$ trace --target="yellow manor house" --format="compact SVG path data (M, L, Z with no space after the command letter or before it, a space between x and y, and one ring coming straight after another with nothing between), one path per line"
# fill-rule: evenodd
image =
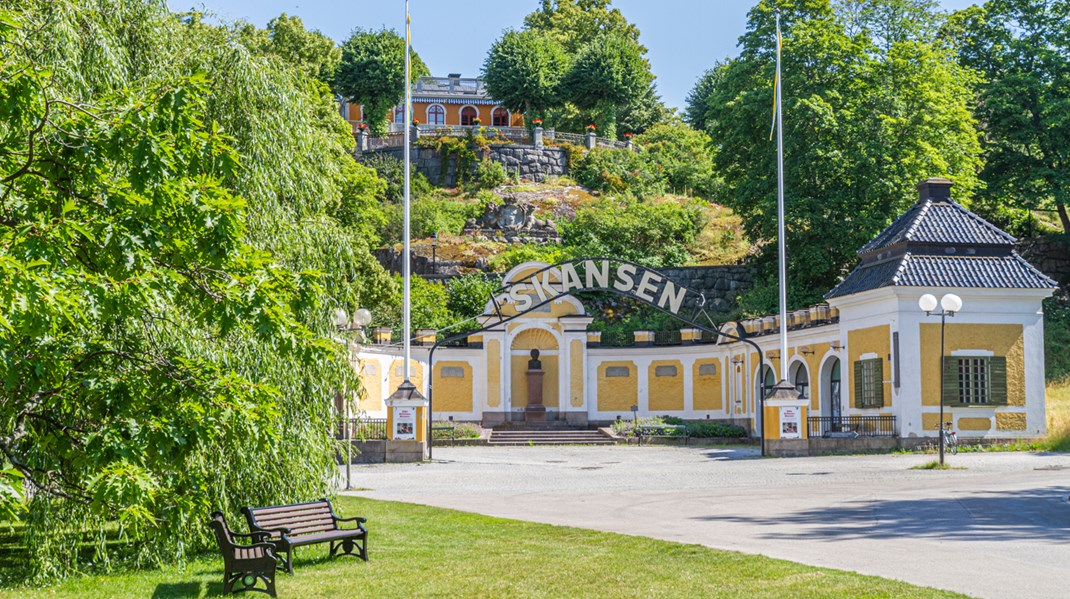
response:
M422 77L412 86L413 120L427 127L474 126L476 119L483 127L506 128L524 128L523 115L511 113L488 96L482 80L478 78L463 78L458 74L451 74L447 77ZM357 126L364 121L361 106L340 101L340 112L356 131ZM389 132L399 132L405 130L403 105L393 108Z
M788 355L779 355L778 317L723 324L722 332L753 341L763 350L764 363L751 345L726 335L702 335L698 329L682 328L679 346L654 346L652 333L637 331L635 347L601 347L599 333L587 330L593 320L578 300L564 293L540 308L469 338L467 347L437 347L429 378L428 346L414 346L413 384L432 399L433 420L477 421L486 426L524 419L528 398L527 371L532 348L540 351L546 419L579 425L605 424L617 419L661 415L734 422L759 436L763 419L775 416L768 404L763 415L760 400L774 386L782 359L789 362L789 379L801 395L796 424L765 428L766 439L822 437L874 433L906 439L936 436L941 400L946 417L963 438L1026 438L1046 434L1042 300L1052 294L1056 284L1013 251L1017 240L951 200L949 180L931 179L919 184L920 200L859 252L860 264L825 297L829 304L789 313ZM386 417L384 401L404 379L400 347L374 344L360 347L357 358L365 393L359 405L371 417ZM946 349L941 360L941 317L921 311L918 300L924 293L940 297L953 292L962 298L962 307L946 324ZM505 294L488 303L482 320L486 326L516 314L517 298ZM505 283L520 281L548 265L526 262L505 275Z

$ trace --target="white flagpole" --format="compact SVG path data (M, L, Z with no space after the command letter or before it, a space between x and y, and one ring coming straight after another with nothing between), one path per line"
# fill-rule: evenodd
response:
M403 238L404 243L403 256L403 337L405 382L409 382L411 371L411 345L410 341L411 317L411 287L410 282L411 274L410 237L410 166L411 126L412 121L411 110L411 88L410 25L409 0L405 1L405 95L403 115L404 121L403 129L404 139L403 161L404 165Z
M782 97L780 13L777 9L776 14L777 48L776 81L777 136L778 143L777 154L778 176L778 227L780 327L780 367L781 381L788 381L787 312L787 290L786 261L784 185L782 118Z

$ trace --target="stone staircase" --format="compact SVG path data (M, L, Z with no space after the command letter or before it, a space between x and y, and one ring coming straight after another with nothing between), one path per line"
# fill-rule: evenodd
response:
M584 430L546 427L548 428L523 428L493 429L488 440L488 445L495 446L546 445L610 445L615 444L614 440L599 430Z

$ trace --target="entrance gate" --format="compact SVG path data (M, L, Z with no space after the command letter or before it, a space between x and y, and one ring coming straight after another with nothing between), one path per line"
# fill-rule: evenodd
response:
M758 365L764 364L764 355L758 344L717 324L706 310L706 299L704 294L681 285L657 271L632 262L613 258L578 258L538 269L516 280L505 284L491 294L486 306L492 307L494 320L477 330L464 332L436 341L429 351L429 371L434 372L434 353L440 346L480 333L498 328L507 323L539 309L558 298L584 292L607 292L630 298L659 310L692 327L750 345L758 355ZM758 427L763 456L765 452L764 428L760 419L764 412L765 393L759 396ZM433 376L428 387L428 423L432 422L433 406ZM429 436L429 458L432 451L433 441Z

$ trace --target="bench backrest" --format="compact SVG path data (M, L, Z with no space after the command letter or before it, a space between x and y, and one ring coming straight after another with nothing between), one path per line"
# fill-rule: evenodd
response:
M290 528L290 536L296 536L336 530L337 526L330 503L326 500L320 500L301 504L253 508L242 508L250 525L266 529Z

